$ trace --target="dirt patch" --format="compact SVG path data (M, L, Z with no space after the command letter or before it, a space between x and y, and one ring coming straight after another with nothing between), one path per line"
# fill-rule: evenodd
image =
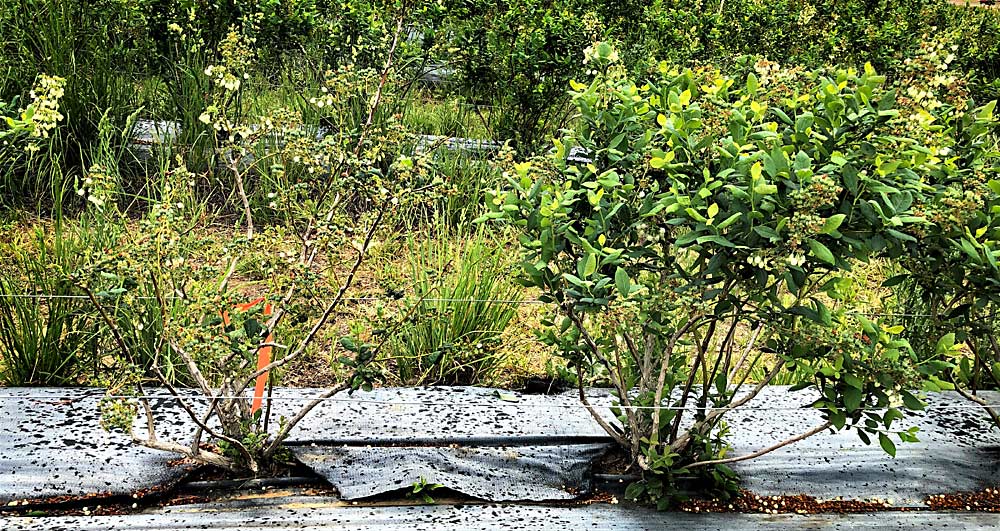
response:
M932 495L925 500L926 507L894 506L892 498L868 500L848 500L844 499L822 500L807 495L761 496L742 489L733 499L689 500L679 505L681 511L698 513L727 512L773 514L865 513L893 511L963 511L1000 512L1000 488L988 488L977 492Z

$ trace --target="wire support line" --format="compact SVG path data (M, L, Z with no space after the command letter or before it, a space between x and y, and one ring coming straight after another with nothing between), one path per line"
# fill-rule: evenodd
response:
M492 299L428 297L417 299L413 302L440 302L508 304L526 305L543 304L549 304L548 302L535 299ZM24 293L26 294L0 294L0 298L25 299L46 299L91 300L85 295L34 294ZM849 311L845 314L855 316L904 317L918 317L929 318L937 316L930 314L885 312L873 311ZM379 296L368 296L366 297L345 297L341 300L347 302L379 302L394 301L409 302L403 298ZM156 300L156 297L146 296L130 297L135 300ZM164 299L171 300L181 299L180 297L171 296Z
M550 404L515 402L499 398L495 401L457 402L422 400L407 400L401 401L329 397L299 396L291 397L273 396L262 398L266 401L277 402L309 402L316 401L353 404L395 406L439 407L460 409L471 408L493 408L498 406L529 409L588 409L583 403L562 403ZM735 407L661 406L629 406L617 405L594 405L596 407L624 409L638 411L682 411L701 412L724 411L798 411L817 409L808 405L796 406L739 406ZM156 400L251 400L252 396L209 396L205 395L177 396L170 394L150 394L148 395L100 395L103 398L118 400L137 400L141 399ZM92 394L84 396L46 395L0 395L0 400L41 400L74 401L89 398L95 398L99 395ZM921 409L912 411L941 410L958 410L992 408L1000 408L1000 404L930 404ZM853 411L886 411L888 407L865 407ZM897 408L909 410L901 405Z
M440 298L428 297L417 299L411 302L442 302L475 303L516 304L548 304L544 301L532 299L487 299L465 298ZM62 299L73 300L90 300L89 296L84 295L36 294L0 294L0 298L23 299L51 299L58 300ZM408 302L404 298L390 297L343 297L341 301L352 302L364 302L393 301ZM147 296L130 297L135 300L157 300L157 297ZM184 300L179 297L172 296L163 298L165 300ZM333 299L325 300L327 303Z

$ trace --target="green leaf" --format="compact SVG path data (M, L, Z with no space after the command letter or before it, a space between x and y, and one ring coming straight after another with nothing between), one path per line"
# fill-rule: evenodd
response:
M846 423L846 417L844 413L837 411L839 412L831 412L829 419L830 421L837 430L843 429Z
M770 227L764 226L757 226L752 229L759 235L770 240L775 241L780 239L780 234L776 231Z
M735 213L729 217L721 223L717 225L718 230L723 230L727 228L738 220L743 214L741 213Z
M894 458L896 454L896 448L894 443L883 433L879 433L879 441L880 445L885 452Z
M994 111L997 104L997 100L993 100L988 103L979 109L979 112L977 117L981 120L992 120Z
M904 281L909 278L909 274L901 274L889 278L882 283L882 287L892 287L900 284Z
M595 254L591 253L587 253L580 263L581 267L577 270L580 274L581 278L585 279L593 275L597 268L597 259Z
M836 265L836 260L832 252L823 244L815 240L811 239L808 242L810 247L811 255L828 264L832 265Z
M628 485L625 492L625 498L629 500L638 500L645 492L645 484L641 482L635 482Z
M847 387L843 393L845 405L848 412L856 411L860 406L862 398L862 393L860 389L853 387Z
M754 192L759 195L772 195L777 193L778 189L776 185L771 184L767 184L762 182L762 183L755 185L753 189Z
M627 272L622 267L618 267L615 274L615 280L616 286L619 292L623 297L627 297L631 291L631 281Z
M684 210L691 218L695 220L703 223L707 222L707 219L694 209L689 207Z
M709 235L707 236L702 236L697 238L696 242L700 244L707 243L715 243L715 244L730 248L738 247L732 242L723 236L715 235Z
M948 333L941 337L937 342L935 350L936 354L944 354L951 351L955 344L955 333Z
M846 218L846 214L837 214L826 219L822 228L820 231L821 234L830 234L837 230Z
M923 402L913 395L904 389L901 393L904 405L909 409L916 410L923 410L924 406Z

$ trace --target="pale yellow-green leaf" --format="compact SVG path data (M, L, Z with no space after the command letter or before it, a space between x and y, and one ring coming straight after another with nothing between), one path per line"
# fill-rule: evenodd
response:
M679 101L682 106L686 106L690 103L692 95L690 90L686 88L679 96Z

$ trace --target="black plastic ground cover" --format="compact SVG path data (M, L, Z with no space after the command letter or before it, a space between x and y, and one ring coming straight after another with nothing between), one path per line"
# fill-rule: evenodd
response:
M370 392L344 393L337 398L353 398L358 402L326 401L316 408L291 433L289 443L321 443L362 445L415 444L455 444L493 446L554 443L558 444L607 442L611 439L581 406L576 393L549 395L510 393L512 401L502 400L494 389L469 387L376 388ZM275 392L276 415L289 415L301 402L280 402L283 397L305 397L317 394L317 390L282 389ZM607 401L607 392L596 391L591 394L591 399Z
M492 501L525 501L568 500L590 492L588 474L593 461L614 447L609 437L580 405L577 394L545 395L513 394L503 401L493 389L462 387L433 387L427 388L379 389L356 395L363 403L327 402L318 407L291 436L292 449L297 458L331 483L345 500L361 499L406 488L420 481L437 484L472 497ZM317 440L321 433L336 437L325 441ZM603 393L592 397L597 400L607 399ZM345 429L336 431L330 428L339 424Z
M495 501L537 501L570 500L590 491L589 473L593 462L612 448L611 444L570 444L566 445L493 447L296 447L291 449L298 460L322 476L334 486L343 500L357 500L399 490L408 490L420 482L435 484L482 500Z
M100 428L98 404L104 390L0 388L0 392L5 398L0 401L0 502L5 504L14 500L39 499L69 496L126 495L170 485L183 477L190 470L182 465L172 463L178 456L137 446L122 436L107 433ZM163 437L186 431L185 424L171 420L175 414L164 411L159 417ZM50 396L54 398L33 398L38 396Z
M821 434L758 459L734 464L748 490L767 495L809 495L821 499L888 500L895 505L919 505L926 496L995 487L1000 483L1000 436L983 413L952 392L929 396L930 407L958 406L915 414L895 423L894 427L920 426L920 444L897 444L897 458L888 457L878 446L865 446L852 431ZM464 447L555 446L602 444L609 440L572 393L557 395L514 395L515 402L500 399L492 390L477 388L406 388L337 395L346 401L325 401L293 432L288 444L301 447L371 446L376 447L423 446ZM13 398L0 400L0 501L73 495L129 494L167 484L183 475L183 468L170 464L175 455L134 446L123 434L106 434L99 426L98 404L103 391L79 389L7 389L0 389L0 395ZM763 448L822 422L818 411L802 407L815 397L807 392L789 393L785 387L770 387L749 405L770 410L733 411L727 415L734 456ZM194 426L173 400L154 400L161 438L186 441ZM290 416L308 398L322 392L314 389L275 389L274 419ZM386 461L401 451L383 449ZM982 395L992 402L1000 402L996 392ZM594 391L592 401L608 403L606 396L601 400Z
M983 411L955 393L940 393L927 396L928 411L912 413L892 425L893 431L904 430L912 426L918 427L919 443L901 443L897 436L891 435L896 447L896 458L889 457L876 442L866 446L852 429L833 433L828 431L758 458L732 465L742 478L744 488L761 495L781 495L804 494L822 499L887 500L895 506L922 506L928 495L980 490L1000 485L1000 434ZM817 396L807 392L789 393L782 387L769 387L751 403L755 407L775 407L773 411L753 410L730 412L727 416L734 456L757 451L820 424L823 419L815 409L794 409ZM992 403L1000 403L1000 394L989 392L981 395Z
M571 396L522 395L517 403L503 401L491 390L475 388L407 388L375 390L369 393L343 394L338 398L363 402L324 401L290 436L289 445L439 445L484 446L523 445L545 441L554 446L548 454L563 456L550 466L566 466L562 479L580 478L581 461L568 462L574 456L589 460L588 444L607 442L607 438L585 411L564 408L575 403ZM170 485L185 476L190 468L177 463L177 455L136 446L122 433L108 433L100 427L99 402L105 391L96 389L38 388L2 388L0 403L0 503L70 496L126 496ZM187 443L195 427L175 399L152 399L159 439ZM309 398L323 392L315 389L276 389L272 418L291 417ZM139 434L144 434L144 416L135 421ZM204 411L205 402L191 401L194 410ZM152 395L166 395L165 389L146 389ZM472 482L465 492L484 492ZM581 448L559 450L567 444L584 444ZM539 469L525 460L521 470ZM581 483L568 486L585 491ZM542 490L548 478L537 482ZM558 499L567 497L563 490Z
M1000 519L997 514L968 512L897 512L868 514L776 515L727 513L693 514L678 512L660 512L617 505L599 504L575 507L558 507L531 505L346 506L332 499L305 497L301 498L256 498L200 505L177 506L145 514L117 516L0 518L0 527L6 531L172 531L192 529L259 531L278 529L296 529L354 531L442 531L446 530L475 531L554 531L558 530L629 531L678 530L688 531L895 530L935 530L985 531L997 529Z

